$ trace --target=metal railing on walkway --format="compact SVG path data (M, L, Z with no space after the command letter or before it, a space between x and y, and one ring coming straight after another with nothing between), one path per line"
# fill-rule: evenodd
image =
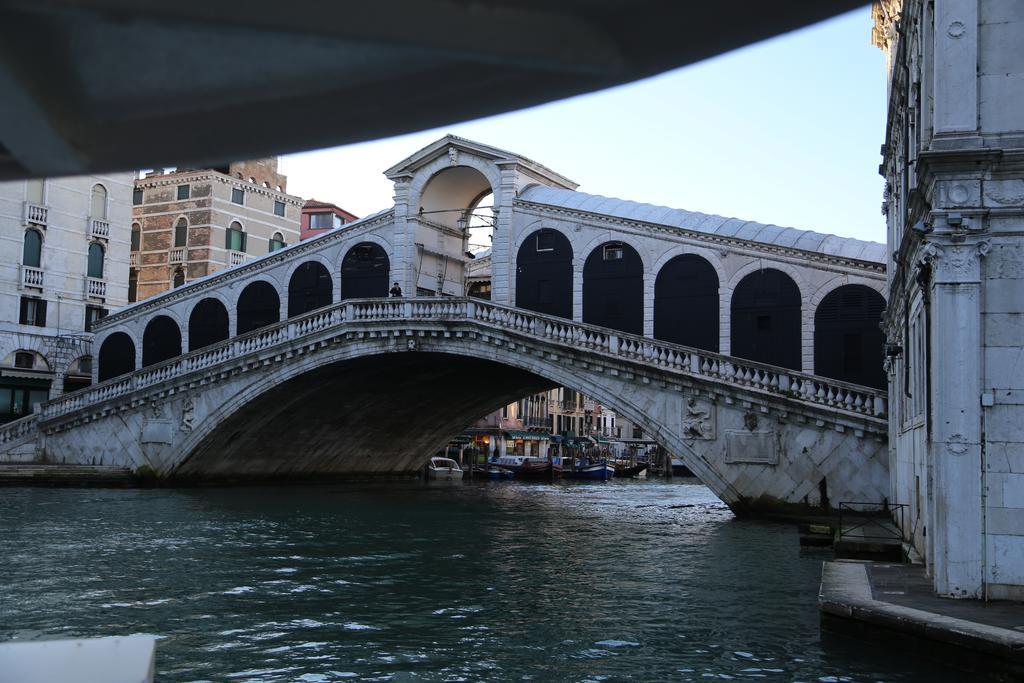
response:
M902 540L905 510L909 507L905 504L862 502L840 502L838 508L839 522L838 520L839 541L855 539L857 540L897 542Z

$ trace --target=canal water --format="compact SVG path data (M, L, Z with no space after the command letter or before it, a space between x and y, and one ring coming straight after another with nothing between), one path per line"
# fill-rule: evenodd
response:
M0 489L0 641L142 633L158 635L158 681L507 680L596 681L625 680L935 681L953 677L922 662L883 654L878 647L820 635L815 601L823 553L801 553L793 526L738 520L703 486L683 483L615 481L604 484L437 483L398 482L312 487L158 490Z

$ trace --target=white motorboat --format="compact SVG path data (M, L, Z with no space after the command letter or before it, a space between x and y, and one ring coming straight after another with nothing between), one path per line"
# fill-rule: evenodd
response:
M430 459L427 470L427 475L429 479L446 480L461 480L463 477L463 471L459 465L455 460L448 458L435 456Z

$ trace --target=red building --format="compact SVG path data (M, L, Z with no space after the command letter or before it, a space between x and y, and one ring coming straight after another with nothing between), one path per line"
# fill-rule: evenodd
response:
M300 241L322 234L326 231L356 220L356 216L331 203L310 199L303 206L301 212Z

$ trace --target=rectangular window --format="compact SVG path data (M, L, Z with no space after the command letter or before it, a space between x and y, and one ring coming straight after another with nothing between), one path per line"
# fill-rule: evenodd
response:
M20 306L20 313L19 324L42 327L46 326L46 300L31 297L21 297Z
M633 426L633 439L643 439L643 433L642 429L638 426Z
M232 191L231 201L236 204L244 205L244 190L240 188L233 188Z
M329 212L310 214L310 229L326 229L336 227L334 221L335 215Z
M281 201L275 200L274 205L274 214L281 217L285 217L285 203Z
M143 202L143 190L136 188L133 193L133 205L141 205Z
M177 200L185 200L190 198L190 185L186 184L182 185L177 185Z
M94 323L106 316L108 311L104 308L97 306L87 305L85 312L85 332L91 332Z
M612 260L619 260L623 258L623 247L619 244L609 244L604 247L603 254L603 260L607 261Z

